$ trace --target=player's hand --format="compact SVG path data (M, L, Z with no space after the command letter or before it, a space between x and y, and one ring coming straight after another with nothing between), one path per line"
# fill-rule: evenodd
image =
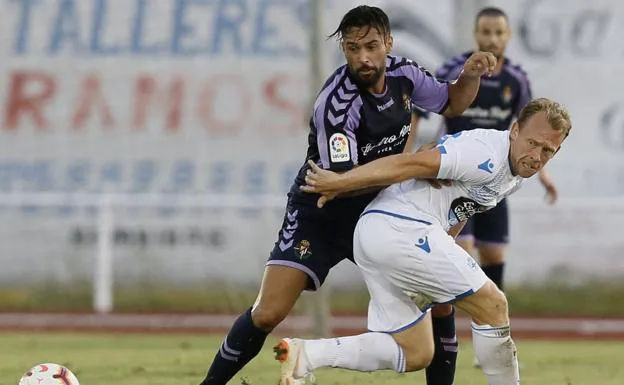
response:
M552 205L555 204L558 198L558 192L555 185L551 184L543 187L547 188L546 189L547 193L547 202Z
M324 207L327 202L334 199L336 196L336 194L330 194L326 195L321 195L317 201L317 207L320 208Z
M470 77L480 77L486 74L490 77L493 73L497 63L497 59L492 53L479 51L472 54L467 60L464 65L463 70L466 75Z
M430 150L436 147L437 143L435 142L430 142L419 147L416 152L420 152Z
M440 189L443 187L447 187L452 186L452 180L438 179L429 179L427 180L432 187L436 189Z
M452 185L452 181L450 180L428 179L427 180L431 186L437 189L447 186L447 187ZM420 152L430 150L436 147L438 143L434 142L433 142L422 145L418 148L416 152Z
M543 186L546 191L546 198L547 202L551 205L555 204L558 198L558 191L555 185L552 181L550 177L546 172L542 171L539 175L539 179Z
M555 204L559 195L557 188L550 177L550 174L544 169L542 169L539 174L539 179L543 186L546 191L546 200L550 205Z
M324 170L311 160L308 160L308 164L310 168L306 173L305 179L306 185L300 187L301 190L310 193L322 194L317 203L318 208L323 207L327 202L335 198L339 193L344 192L340 190L340 174L328 170Z

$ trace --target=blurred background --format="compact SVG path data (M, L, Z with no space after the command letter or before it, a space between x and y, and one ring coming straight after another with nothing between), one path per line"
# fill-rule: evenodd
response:
M360 2L341 0L230 0L18 0L0 2L0 124L0 311L6 315L50 313L111 313L237 314L253 302L268 253L277 238L288 190L305 156L311 102L325 77L344 62L336 41L326 39L347 10ZM473 47L473 16L485 5L497 5L508 13L513 33L507 55L528 72L535 96L553 98L569 107L575 130L549 168L562 196L553 208L545 203L541 186L534 180L511 199L511 239L505 276L513 316L624 317L620 298L624 293L624 238L619 230L624 223L624 108L622 65L624 54L624 3L614 0L443 0L433 1L387 0L368 2L384 7L392 22L397 55L407 56L434 72L447 57ZM306 295L294 314L308 315L307 300L326 310L321 321L307 321L306 328L328 321L327 306L334 315L365 315L368 296L356 267L345 261L330 274L327 291L318 296ZM422 123L419 143L433 139L440 120L435 117ZM23 324L25 318L0 318L0 322Z

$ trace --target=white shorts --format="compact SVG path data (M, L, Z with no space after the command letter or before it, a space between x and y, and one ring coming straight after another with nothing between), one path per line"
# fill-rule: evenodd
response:
M354 236L354 258L362 272L371 297L368 312L368 327L370 331L394 333L407 329L422 319L432 304L451 302L474 293L484 285L488 279L476 261L465 251L438 225L419 222L417 218L409 218L387 212L378 211L373 213L365 213L358 222Z

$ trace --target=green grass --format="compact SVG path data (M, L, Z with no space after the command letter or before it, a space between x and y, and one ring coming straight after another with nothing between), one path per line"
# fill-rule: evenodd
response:
M15 385L21 374L36 363L53 362L67 365L75 372L83 385L197 385L204 375L208 364L219 345L221 338L206 336L171 335L62 334L0 334L0 384ZM624 356L624 344L617 342L568 342L526 341L517 341L520 359L523 365L523 385L621 385L624 377L624 369L621 364ZM332 369L326 369L316 372L319 385L355 384L360 385L425 385L423 373L414 373L400 375L390 372L370 374L350 372ZM240 377L246 377L251 385L276 384L278 368L270 353L270 347L274 340L270 337L264 351L229 384L241 384ZM472 355L469 340L463 340L456 380L457 385L482 385L487 383L480 371L471 367Z
M624 280L586 282L572 287L556 281L540 285L508 286L506 290L512 315L586 316L597 317L624 317L624 306L621 306L621 299L624 295ZM142 283L129 287L118 288L115 294L115 312L149 312L238 313L244 311L254 301L257 291L257 287L247 287L222 285L183 287L178 287L158 282L154 283ZM91 286L85 283L66 287L50 284L27 288L9 287L0 287L0 311L90 311L92 304ZM365 287L361 286L348 291L333 291L331 295L332 309L337 314L353 313L362 314L366 312L369 297ZM305 301L300 301L293 314L301 313L305 306Z

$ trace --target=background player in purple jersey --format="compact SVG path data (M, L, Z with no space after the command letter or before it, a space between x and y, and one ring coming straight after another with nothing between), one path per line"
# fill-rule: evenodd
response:
M490 73L496 67L496 57L490 53L477 52L465 61L462 72L453 84L441 82L415 63L405 58L390 56L393 43L387 15L378 7L359 6L346 13L333 36L337 36L347 62L330 76L316 100L310 124L309 145L305 161L289 193L283 224L265 270L259 294L253 306L238 318L223 342L202 385L224 385L260 351L268 334L287 316L304 290L314 290L321 286L331 268L344 259L353 259L353 234L359 216L367 205L377 194L376 190L340 197L322 208L316 206L318 195L300 191L308 167L306 161L311 160L325 169L341 172L382 157L403 152L410 141L412 105L449 117L461 114L472 102L479 89L481 76Z
M497 130L509 130L513 119L532 98L530 83L525 72L504 55L511 33L506 13L501 8L487 7L479 11L475 20L474 38L479 50L489 52L496 56L497 64L491 77L482 79L481 86L475 99L469 108L460 116L445 118L440 131L440 135L452 135L459 132L479 128L489 128ZM488 277L502 290L503 286L504 258L505 247L508 242L509 223L507 203L504 199L493 209L470 218L458 236L457 243L470 253L477 247L481 267ZM463 65L473 51L469 51L447 60L435 74L439 79L450 80L462 71ZM557 198L557 189L543 168L538 177L546 190L549 202L554 203ZM435 307L433 315L441 319L444 315L453 313L452 305ZM457 353L442 349L438 354L447 356L447 360ZM416 110L416 116L429 116L426 112ZM448 335L441 338L455 341L453 336ZM450 322L454 322L451 316L447 330L451 330ZM413 123L417 125L418 119Z

